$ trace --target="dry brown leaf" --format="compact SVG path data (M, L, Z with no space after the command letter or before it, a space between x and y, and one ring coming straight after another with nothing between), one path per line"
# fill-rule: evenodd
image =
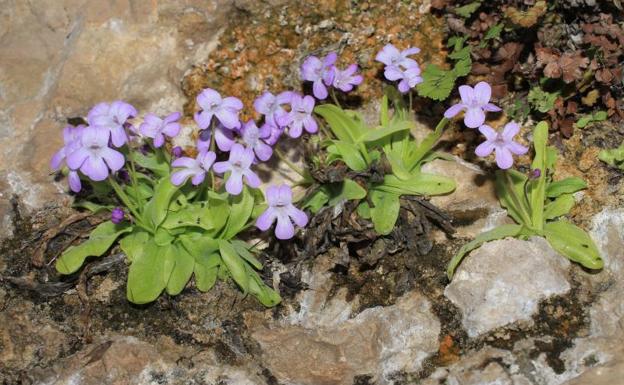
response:
M536 24L540 17L544 15L547 10L547 6L546 1L537 1L532 7L525 11L521 11L514 7L510 7L505 10L505 15L515 24L527 28L531 27Z

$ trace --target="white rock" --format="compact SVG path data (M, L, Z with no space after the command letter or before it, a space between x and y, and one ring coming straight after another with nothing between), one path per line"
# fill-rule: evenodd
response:
M553 295L563 294L570 290L570 285L567 280L567 271L570 264L568 260L556 253L543 238L533 237L528 242L511 238L487 243L466 257L458 269L452 281L445 290L445 296L461 309L463 317L462 322L470 337L474 337L499 327L518 321L530 321L532 316L537 310L540 301Z

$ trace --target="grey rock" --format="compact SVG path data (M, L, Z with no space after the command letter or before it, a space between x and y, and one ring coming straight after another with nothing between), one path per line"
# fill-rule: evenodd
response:
M543 238L535 237L527 241L510 238L487 243L466 257L458 269L452 281L445 290L445 296L455 304L462 312L462 324L470 336L474 337L499 327L518 321L530 321L533 314L537 311L539 302L553 295L563 294L570 290L570 285L567 280L567 271L570 264L568 260L556 253Z

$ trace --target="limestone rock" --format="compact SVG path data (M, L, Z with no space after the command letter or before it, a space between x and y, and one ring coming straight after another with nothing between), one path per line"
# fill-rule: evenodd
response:
M0 0L0 47L3 53L0 57L0 161L3 165L0 175L0 200L8 199L17 193L28 206L36 208L47 201L67 198L63 192L67 190L65 181L55 185L50 174L49 159L62 143L62 130L68 118L82 116L97 102L123 99L133 104L143 113L150 111L160 114L182 109L184 98L179 85L185 72L194 64L203 61L216 45L220 29L225 25L232 2L227 0L149 1L125 0L121 1L45 0L36 2ZM1 203L0 220L7 222L7 204Z
M397 371L413 372L420 368L424 359L437 350L440 323L431 312L428 300L418 292L411 292L400 298L394 306L369 308L352 318L329 327L306 328L300 325L275 325L259 324L251 325L253 338L261 345L263 362L281 383L303 385L351 385L356 375L372 375L381 383L388 383L388 376Z
M469 335L473 337L516 321L529 321L538 308L539 301L554 295L563 294L570 290L570 285L567 280L567 271L570 264L568 260L556 253L543 238L535 237L528 241L524 241L511 238L486 243L466 257L458 269L452 281L445 290L445 296L461 309L463 317L462 323Z

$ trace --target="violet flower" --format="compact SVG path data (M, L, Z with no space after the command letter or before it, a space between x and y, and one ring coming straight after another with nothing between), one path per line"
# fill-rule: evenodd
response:
M292 203L292 192L289 186L284 184L280 186L275 185L268 187L265 194L269 207L257 218L256 225L260 230L265 231L269 229L276 219L277 223L275 230L275 234L277 238L283 240L293 238L295 231L293 222L300 227L304 227L308 222L308 217L303 211L295 207Z
M476 128L482 125L485 121L485 111L496 112L502 109L489 102L491 95L491 86L485 82L478 82L474 88L466 85L459 86L459 90L461 98L461 102L450 107L444 114L445 118L450 119L458 114L461 110L466 110L464 118L465 125L470 128Z
M202 91L197 97L197 102L202 110L194 114L195 121L201 129L205 129L209 127L214 115L227 129L232 129L240 127L239 114L243 107L243 103L238 98L232 97L222 98L218 92L212 89L208 88Z
M274 146L277 142L283 133L284 133L285 129L284 127L274 126L267 123L265 123L261 128L261 130L266 130L270 133L268 137L264 139L265 143L266 143L271 146Z
M188 157L182 157L174 160L171 165L176 168L183 168L171 174L171 181L173 185L180 186L190 177L192 177L191 183L194 185L199 185L204 181L206 173L209 171L216 158L216 154L211 151L207 151L203 152L200 152L195 159Z
M423 78L420 76L421 72L420 68L417 64L410 68L406 69L402 69L398 67L386 67L385 76L388 80L394 81L399 80L398 89L401 93L407 93L410 89L415 87L418 84L423 82Z
M214 128L215 141L217 146L220 150L225 152L230 151L231 147L235 142L234 137L235 130L231 130L224 127L219 121ZM210 141L212 133L210 129L205 129L200 131L197 143L197 148L199 152L208 151L210 150Z
M358 68L357 64L352 64L344 70L335 69L335 72L332 83L333 87L337 88L344 92L349 92L356 86L362 83L363 79L362 75L356 74Z
M293 94L293 92L289 91L281 92L276 96L267 91L254 100L253 106L257 112L265 116L265 122L266 122L272 125L280 126L284 126L284 120L288 113L280 106L290 102Z
M55 153L51 159L50 164L51 168L55 171L59 170L63 162L69 154L81 146L80 141L82 133L86 126L84 125L79 125L75 127L71 125L67 125L63 130L63 135L64 145L59 151Z
M315 104L314 98L308 95L304 96L298 94L294 94L291 101L291 110L288 115L287 120L289 129L288 134L293 138L297 138L301 135L303 127L308 133L316 133L318 130L318 125L312 115Z
M111 212L111 222L115 224L117 224L121 223L124 219L125 214L122 208L118 207L115 207Z
M145 114L144 121L139 127L140 133L145 136L153 139L154 147L159 148L165 143L165 135L171 138L177 136L181 128L180 124L176 122L181 118L181 113L177 112L174 112L163 119L152 113Z
M80 177L77 171L71 170L70 170L68 174L68 183L70 187L71 191L75 192L76 193L80 192L81 188L81 182Z
M264 140L271 136L270 126L263 126L263 129L259 129L253 120L250 120L244 124L241 130L242 139L247 146L252 149L257 157L261 161L267 161L272 156L273 150Z
M528 148L512 140L520 132L520 127L516 122L511 122L506 124L502 132L500 133L496 131L488 125L483 125L479 127L479 131L486 137L486 141L480 144L475 150L476 156L485 157L495 151L495 157L498 167L502 169L509 169L513 164L513 158L512 154L521 155L527 152Z
M100 103L95 106L89 111L87 119L90 126L108 130L110 133L110 139L114 147L121 147L129 140L126 132L125 125L128 119L137 116L137 110L131 105L122 101L115 101L110 104L106 103Z
M176 146L172 148L171 153L172 157L175 158L179 158L182 156L183 152L183 151L182 147L178 146Z
M243 177L245 177L245 181L250 187L257 188L261 183L260 179L254 172L249 169L254 159L254 151L250 148L245 148L240 144L236 143L232 147L230 152L228 161L218 162L214 164L213 168L215 172L222 174L229 171L230 173L229 177L226 182L225 188L228 193L233 195L237 195L241 193L243 188Z
M393 44L386 44L374 59L384 64L388 67L391 67L407 69L418 65L416 61L408 57L408 56L419 53L421 49L414 47L410 47L400 52ZM387 79L392 81L397 79L391 79L386 76Z
M73 170L79 170L93 181L101 181L107 178L109 174L109 169L114 172L120 170L123 166L125 162L124 156L119 152L108 147L110 132L106 129L89 126L84 129L81 136L80 146L69 154L66 161L69 168Z
M322 60L315 56L310 56L302 63L300 76L302 80L313 82L313 93L316 98L320 100L327 99L328 93L326 86L331 86L333 83L335 73L335 69L334 65L337 59L337 54L334 52L330 52Z

